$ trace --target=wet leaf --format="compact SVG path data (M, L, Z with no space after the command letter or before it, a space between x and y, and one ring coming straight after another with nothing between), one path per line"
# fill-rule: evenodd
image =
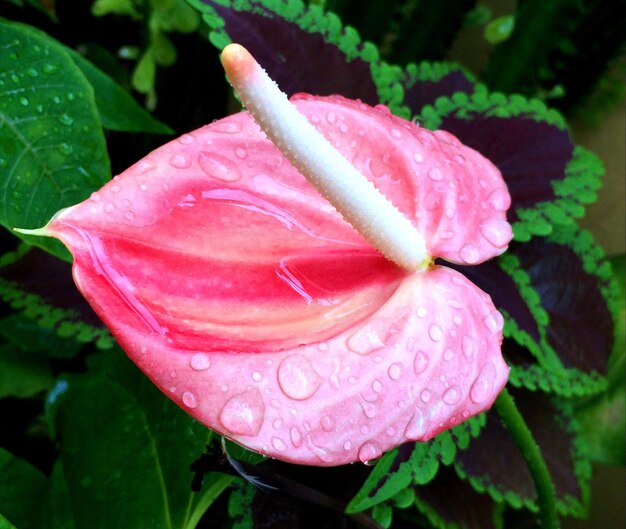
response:
M344 27L335 15L325 13L317 6L306 7L299 1L284 3L255 0L247 0L243 2L202 0L191 0L192 4L203 14L204 19L212 29L211 40L220 50L230 42L237 42L246 47L289 97L298 91L318 95L338 94L370 104L382 102L392 106L400 103L402 90L398 83L401 73L399 68L393 69L380 61L375 47L367 43L363 44L357 32L352 28Z
M0 448L0 493L0 513L20 529L37 529L46 528L44 506L47 487L47 480L43 473L27 462Z
M0 21L0 42L3 52L0 56L0 142L3 146L0 162L0 188L7 199L0 209L0 223L7 227L38 228L44 225L56 211L86 197L110 178L109 163L103 134L91 86L65 50L62 45L25 25ZM29 241L59 255L68 256L64 250L49 240L24 236Z

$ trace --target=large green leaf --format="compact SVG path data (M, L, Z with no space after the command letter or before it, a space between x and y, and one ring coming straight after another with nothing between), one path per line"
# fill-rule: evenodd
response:
M0 194L2 201L0 208L0 223L7 227L40 228L60 209L84 200L89 194L110 179L110 169L102 127L91 86L62 45L26 25L0 20ZM66 251L52 239L23 236L30 242L61 256L67 256Z
M1 344L0 349L0 399L8 396L15 397L29 397L50 388L54 381L48 359L43 355L26 351L12 344Z
M43 529L45 520L42 508L42 499L46 492L47 480L41 472L27 462L0 448L0 513L20 529Z
M67 485L72 513L77 529L87 528L92 529L117 527L121 519L127 527L136 527L193 529L206 509L232 481L232 477L217 473L209 474L201 491L196 493L191 490L192 474L188 467L202 452L212 433L195 422L158 392L144 376L117 349L96 356L88 374L64 377L52 395L52 413L56 430L61 441L60 461Z
M71 57L91 84L94 89L97 107L102 121L102 125L105 129L129 132L147 132L161 134L169 134L173 133L172 129L155 119L145 110L121 87L110 77L80 55L72 50L68 49Z

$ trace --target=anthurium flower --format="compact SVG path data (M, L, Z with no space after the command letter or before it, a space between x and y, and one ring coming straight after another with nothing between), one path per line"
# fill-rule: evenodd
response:
M183 136L155 150L82 203L58 213L40 232L60 238L73 253L75 282L130 357L166 395L202 423L246 447L286 461L315 465L332 465L376 459L384 451L407 441L423 441L489 407L507 380L508 370L500 354L503 321L489 297L461 274L434 261L437 257L457 263L476 264L504 252L512 234L505 215L511 200L498 170L486 159L444 131L432 132L392 115L384 106L373 107L338 96L322 97L298 94L288 103L274 97L277 89L242 47L229 47L222 56L229 78L272 141L266 135L249 112L240 112Z

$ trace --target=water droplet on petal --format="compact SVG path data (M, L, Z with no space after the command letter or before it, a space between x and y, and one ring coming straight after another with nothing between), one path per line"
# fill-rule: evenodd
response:
M393 380L398 380L402 377L403 367L401 363L397 362L390 365L388 372L389 377Z
M361 355L366 355L376 350L383 348L385 344L383 337L381 336L383 329L383 323L379 321L373 321L358 330L347 340L346 344L349 349L354 352Z
M501 331L504 324L504 320L501 314L496 310L494 310L489 314L485 317L483 321L486 327L493 333L497 333Z
M327 121L331 124L334 124L336 121L336 116L335 112L332 111L328 113L326 117Z
M287 397L297 400L304 400L309 398L317 391L323 380L317 373L308 357L296 354L289 356L282 360L278 368L277 377L281 388Z
M362 402L361 405L363 409L364 414L370 419L375 417L377 413L377 409L375 405L373 403L367 402Z
M235 154L237 158L241 159L245 159L247 157L247 153L248 154L246 149L240 146L239 146L235 148Z
M210 125L211 130L216 132L220 132L230 134L234 134L239 132L243 129L240 123L235 121L221 120Z
M420 153L414 153L413 156L414 161L418 163L422 163L424 160L424 158L422 154Z
M351 449L352 445L352 444L348 439L343 445L344 450L346 450L347 451Z
M184 153L177 153L170 158L170 163L173 167L182 169L187 168L191 165L191 160L190 156Z
M428 403L430 401L432 396L432 392L431 391L427 389L423 389L420 393L420 398L424 403Z
M480 259L480 253L478 249L474 246L469 244L462 247L459 253L459 256L462 261L467 264L476 264Z
M429 328L428 333L432 341L437 342L441 341L443 337L443 331L440 326L436 324L432 324Z
M260 382L263 378L263 374L258 371L256 371L252 373L252 379L257 382Z
M208 355L204 353L196 353L191 357L190 361L190 365L193 370L197 371L201 371L209 369L211 365L211 362Z
M376 459L382 455L382 451L375 442L367 442L360 447L358 454L359 460L363 463L367 465L372 461Z
M191 392L187 391L186 390L183 394L182 398L184 405L190 408L196 408L198 405L198 400L195 394Z
M402 139L403 135L401 131L397 129L393 128L392 130L391 128L391 134L392 138L397 139Z
M480 232L485 239L496 248L504 248L509 242L512 236L512 230L510 225L505 219L495 219L480 225Z
M241 178L241 174L236 164L227 158L214 153L203 151L199 153L198 162L201 168L208 176L224 181L235 181Z
M291 427L290 432L290 438L293 445L296 448L300 447L302 443L302 436L300 430L296 427Z
M178 142L184 145L189 145L195 142L195 137L191 134L183 134L179 139L178 137Z
M474 354L475 350L475 340L471 336L465 335L462 340L462 348L464 355L468 358L472 358Z
M494 366L491 362L484 365L471 387L470 392L470 397L473 402L477 404L482 404L485 400L491 396L496 376L496 370Z
M230 432L234 434L253 436L258 434L263 424L265 413L265 406L261 395L258 390L254 389L231 397L225 405L220 414L219 419L220 423Z
M436 168L432 168L428 173L429 178L434 181L441 181L443 178L443 174L440 169Z
M424 352L420 350L415 354L414 361L413 365L415 374L419 375L420 374L425 371L426 367L427 367L429 362L428 358Z
M461 396L461 392L457 386L453 386L447 390L444 394L442 399L446 404L451 405L455 404L460 401Z
M324 431L331 432L334 428L335 424L333 419L330 416L326 415L325 416L321 418L320 423Z
M278 451L283 451L287 449L287 446L285 442L281 439L277 437L272 437L272 446Z
M414 440L420 439L424 434L426 430L427 422L421 410L420 409L416 409L415 413L409 421L405 430L405 435L407 439Z
M504 188L498 188L491 193L488 198L488 202L494 210L499 211L507 211L511 204L511 198L509 192Z

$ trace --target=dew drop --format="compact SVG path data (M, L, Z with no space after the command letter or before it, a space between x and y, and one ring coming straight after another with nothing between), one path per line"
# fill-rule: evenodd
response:
M474 354L475 350L475 340L471 336L465 335L462 340L462 350L464 354L467 358L472 358Z
M275 450L280 451L284 451L288 448L287 447L286 443L281 439L277 437L272 437L271 442Z
M101 199L101 195L97 192L93 192L90 196L90 200L93 202L99 202Z
M414 161L417 163L423 163L424 159L424 156L420 153L414 153L413 156Z
M204 151L199 153L198 162L202 170L209 176L222 181L233 181L238 180L241 176L241 174L235 163L225 157L212 153Z
M114 203L110 202L106 202L103 209L107 213L111 213L115 210L115 206Z
M497 333L501 331L504 325L504 321L502 315L496 310L494 310L485 317L483 321L486 327L493 333Z
M429 178L434 181L439 181L443 180L443 174L440 169L436 168L432 168L428 173Z
M352 448L352 444L351 441L347 440L349 441L344 442L343 446L344 450L348 451Z
M476 264L480 259L480 251L474 246L469 244L463 246L459 252L459 256L462 261L467 264Z
M236 157L240 159L244 159L246 158L248 154L246 149L240 146L239 146L235 148L235 153Z
M443 337L443 332L440 326L436 324L432 324L429 328L428 333L432 341L437 342L441 341Z
M124 218L128 221L132 221L134 218L134 213L131 211L126 211L124 214Z
M179 143L185 145L189 145L195 142L195 137L191 134L186 133L188 134L183 134L178 140Z
M173 167L182 169L187 168L191 165L191 159L188 154L181 153L177 153L170 158L169 162Z
M239 122L226 120L220 120L211 125L211 130L217 132L225 133L230 134L234 134L239 132L243 129Z
M379 393L382 389L383 386L382 385L381 381L377 379L375 379L372 383L372 389L374 392Z
M453 386L446 391L443 396L442 399L446 404L451 405L458 403L461 397L461 392L457 386Z
M422 402L427 403L431 400L432 394L432 392L431 391L427 389L423 389L420 393L420 400L421 398Z
M391 134L392 138L397 139L402 139L403 135L401 131L397 129L393 128L392 130L391 128Z
M219 416L220 423L229 431L234 434L253 436L258 434L263 424L265 413L265 406L261 395L258 390L254 389L243 393L235 395L228 400L221 412Z
M272 422L273 429L279 430L282 426L282 421L279 417Z
M426 308L424 307L419 307L416 312L416 313L419 318L425 318L428 314L428 312Z
M509 242L512 236L512 230L510 225L505 219L495 219L480 225L480 232L485 239L496 248L504 248Z
M334 124L336 121L336 116L335 112L332 111L327 114L326 119L329 122L327 123Z
M494 210L499 211L507 211L511 204L511 198L508 192L505 188L498 188L491 192L488 198L488 202Z
M296 427L295 426L290 428L290 438L292 443L295 448L299 448L301 446L302 442L302 436L300 430Z
M466 161L465 157L459 154L458 154L454 156L454 159L457 164L461 166L465 165Z
M51 63L45 63L42 68L43 72L49 75L55 73L59 68L57 64Z
M20 105L24 106L28 106L29 105L29 101L28 98L24 97L20 97L19 100Z
M289 356L282 360L278 368L277 376L280 387L287 397L297 400L304 400L309 398L317 391L323 380L317 373L314 368L311 361L305 356L296 354Z
M69 155L73 153L73 146L69 144L65 143L61 143L59 146L59 150L62 154L67 155Z
M74 123L74 119L70 116L64 113L60 117L59 115L58 121L62 124L66 126L70 126Z
M322 427L323 430L327 432L331 432L334 428L335 424L333 419L329 415L325 415L325 416L321 418L320 423Z
M193 370L198 371L203 371L208 369L211 367L211 363L210 359L208 355L204 353L196 353L191 357L190 361L190 365Z
M421 410L417 409L409 421L405 430L405 435L407 439L414 440L421 439L426 431L427 422Z
M263 374L258 371L254 371L252 374L252 379L257 382L260 382L263 378Z
M402 377L403 368L402 364L398 362L391 364L388 370L388 374L391 379L394 380L398 380Z
M381 338L382 322L373 321L358 330L347 340L346 344L349 349L354 352L361 355L366 355L376 350L383 348L385 344L383 339Z
M484 365L471 387L470 392L470 397L473 402L477 404L481 404L487 400L491 396L496 376L496 370L492 362L489 362Z
M454 357L455 355L454 350L450 349L446 349L444 352L443 357L445 361L451 361Z
M358 454L359 460L363 463L367 465L371 463L374 460L381 456L382 451L375 442L367 442L362 445L359 450Z
M372 403L367 402L363 402L361 405L363 409L365 416L371 419L375 417L377 413L377 409L375 405Z
M429 362L428 358L424 352L420 350L415 354L413 365L415 374L419 375L424 372Z
M190 408L196 408L198 405L198 400L195 394L191 392L187 391L185 391L182 396L182 398L184 405Z

